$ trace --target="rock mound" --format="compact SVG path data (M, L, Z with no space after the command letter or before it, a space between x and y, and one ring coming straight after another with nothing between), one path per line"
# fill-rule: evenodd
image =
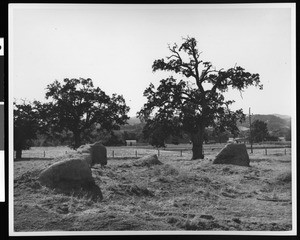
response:
M87 162L81 159L77 158L73 158L58 162L57 162L42 171L39 176L38 180L41 184L48 187L58 189L64 192L68 192L85 190L90 193L92 193L92 197L97 197L102 199L102 194L100 188L96 185L92 176L91 170Z
M101 166L107 165L107 151L106 147L99 142L97 142L91 145L91 155L92 165L93 165L98 163L102 165Z
M216 164L230 164L242 166L249 166L250 161L249 156L247 152L246 145L244 144L227 144L218 154L215 159L213 163Z
M82 157L83 159L87 161L90 166L92 166L96 164L101 164L101 166L107 165L107 152L106 147L99 142L97 142L93 144L88 144L80 146L77 150L77 154L78 152Z
M159 161L157 155L155 154L153 155L151 155L143 157L135 161L134 161L133 165L136 166L149 166L147 167L154 165L162 165L163 163Z

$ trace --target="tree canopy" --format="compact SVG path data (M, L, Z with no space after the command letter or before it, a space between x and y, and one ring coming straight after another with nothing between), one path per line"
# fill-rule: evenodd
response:
M29 102L23 101L23 103L19 104L14 100L13 107L14 107L13 111L14 127L14 149L16 152L16 158L18 159L22 157L22 150L29 149L32 145L32 140L36 139L37 133L41 128L38 112L34 105Z
M263 121L259 120L255 120L252 124L251 135L254 142L261 142L268 139L269 137L269 133L267 125L268 124Z
M236 125L237 120L243 121L245 117L242 110L231 111L229 107L234 101L225 99L224 92L233 89L241 91L250 86L255 86L262 90L258 73L253 74L245 71L245 69L239 66L235 66L226 70L222 68L218 70L209 62L200 59L201 52L198 51L196 38L188 37L183 39L183 43L179 46L176 43L169 47L170 55L165 58L155 60L152 66L153 72L160 71L166 71L174 73L169 77L161 80L160 84L156 89L153 83L144 91L144 95L147 99L147 101L138 113L138 117L146 122L145 131L151 132L155 130L158 125L164 126L169 135L177 135L183 132L188 133L193 144L193 155L192 159L203 158L203 140L205 128L210 126L215 128L219 132L228 131L235 134L239 131ZM180 76L180 79L176 79L175 76Z
M129 118L127 115L129 108L126 104L122 95L114 94L110 97L98 87L94 87L92 80L90 78L84 79L85 78L73 79L65 78L62 83L57 80L47 86L46 99L52 100L48 103L40 105L41 112L48 123L48 125L54 132L58 132L62 130L68 130L73 132L73 142L71 147L78 148L84 141L86 137L93 128L110 131L119 129L121 125L125 124Z

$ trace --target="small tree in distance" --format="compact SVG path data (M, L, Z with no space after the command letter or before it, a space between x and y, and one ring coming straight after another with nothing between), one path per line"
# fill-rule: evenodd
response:
M147 97L147 102L138 113L138 117L146 122L145 131L149 133L153 132L157 126L164 126L164 131L168 133L163 135L179 135L183 132L188 133L193 144L192 150L193 154L192 159L203 159L203 145L205 128L210 126L215 128L219 132L228 131L236 135L239 131L236 125L237 120L243 121L245 116L242 110L232 111L228 107L235 101L231 100L225 100L223 93L227 91L231 88L241 91L250 86L257 86L262 90L262 86L260 83L259 74L254 74L247 72L240 66L236 66L227 70L222 69L216 70L213 66L211 62L201 60L200 57L201 52L197 49L197 42L195 38L187 37L180 46L176 44L169 46L170 55L164 59L155 60L152 66L153 72L159 71L168 71L181 74L184 78L178 81L172 76L161 80L157 90L152 83L144 92L144 96ZM187 81L190 79L194 81Z
M157 148L166 147L165 143L165 139L166 139L168 135L168 131L166 125L161 124L157 123L159 124L152 123L155 124L155 127L154 127L149 124L144 126L143 133L145 138L148 139L149 143L153 146ZM148 128L150 126L153 128Z
M252 133L251 134L254 141L255 142L261 142L265 140L269 139L269 133L267 125L268 124L260 120L255 120L252 124L252 130L251 128Z
M47 86L46 99L51 100L51 102L43 104L40 104L41 114L47 123L49 129L54 132L59 132L63 130L70 130L73 134L73 139L71 147L75 149L84 143L85 137L98 123L98 129L110 131L119 129L121 125L125 124L129 118L127 115L129 108L126 104L122 95L112 94L111 98L107 94L98 87L94 87L92 80L88 78L71 79L65 78L62 84L57 80Z
M40 129L39 116L38 112L34 105L29 102L23 101L23 104L17 104L15 100L13 104L14 110L13 108L14 130L14 149L16 152L16 159L20 159L22 156L22 150L26 150L30 148L33 144L32 140L37 139L37 133Z

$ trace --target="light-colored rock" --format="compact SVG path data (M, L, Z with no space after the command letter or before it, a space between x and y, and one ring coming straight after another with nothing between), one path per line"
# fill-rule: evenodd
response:
M135 161L134 161L133 165L136 166L147 166L158 165L162 165L163 163L159 161L157 155L155 154L153 155L151 155L145 156Z
M61 193L74 194L80 196L86 196L91 198L91 200L102 200L103 196L100 188L95 184L90 167L86 161L80 158L70 158L55 163L50 166L42 171L39 176L38 180L40 184L55 189Z
M242 166L249 166L250 161L248 153L245 144L237 144L231 143L233 144L228 144L222 149L221 150L216 157L213 163L216 164L230 164Z
M90 153L91 145L92 144L84 144L86 145L81 145L77 150L78 153Z
M75 158L71 159L67 159L63 161L57 162L48 167L41 172L38 179L42 185L55 188L56 187L62 187L66 188L70 187L70 188L79 186L82 187L88 186L95 183L92 177L92 173L90 168L87 162L81 159Z

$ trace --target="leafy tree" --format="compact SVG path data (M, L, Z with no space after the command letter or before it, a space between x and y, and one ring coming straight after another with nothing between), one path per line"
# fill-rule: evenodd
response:
M157 122L152 122L150 119L147 124L144 126L143 133L144 137L148 140L151 145L158 148L162 147L166 147L165 145L165 141L168 136L168 133L167 126L163 124L161 124Z
M45 133L38 133L37 135L37 139L33 141L33 146L54 146L52 147L64 145L69 145L73 142L70 140L74 137L73 136L72 132L63 130L61 133L51 133L53 132Z
M179 145L180 141L179 143L179 137L175 137L177 136L171 138L171 143L175 145Z
M125 143L126 140L137 140L138 138L137 133L134 131L124 131L123 134L123 142Z
M34 101L34 105L37 112L38 112L40 124L42 131L39 132L37 140L41 140L43 142L42 146L56 146L68 143L72 143L70 141L70 136L72 139L72 132L71 132L66 129L60 129L58 132L55 120L53 117L54 116L53 111L53 104L52 102L48 103L42 103L39 101ZM36 143L39 141L35 141Z
M229 133L227 131L223 132L221 132L217 130L214 129L212 133L212 135L215 141L219 143L223 143L228 141L229 139Z
M125 124L129 118L127 115L129 108L126 104L122 95L112 94L111 98L107 94L98 87L94 87L92 80L90 78L86 79L82 78L74 79L65 78L62 84L57 80L47 86L46 99L52 100L50 103L40 105L41 113L48 123L49 129L54 132L61 132L62 130L71 131L73 134L73 140L71 146L75 149L79 147L85 140L89 138L89 133L97 126L99 127L99 131L104 130L110 131L119 129L121 125Z
M122 135L120 132L117 132L111 131L107 136L106 140L102 143L105 145L108 146L120 146L124 145L124 143Z
M228 108L234 101L230 100L226 101L223 93L229 90L229 88L235 89L242 91L249 86L253 85L263 89L260 83L259 74L253 74L244 71L242 67L236 66L227 70L214 68L211 62L200 60L200 53L197 48L197 42L195 38L187 37L179 47L176 43L172 46L169 45L170 55L164 59L155 60L152 66L153 73L159 70L164 71L169 71L173 73L184 77L184 79L176 80L174 76L169 77L161 80L157 90L152 83L144 92L144 96L147 97L147 101L141 110L137 113L139 118L146 121L146 131L152 131L156 128L157 124L169 126L164 131L171 135L183 132L188 133L193 144L192 150L193 154L192 159L200 159L204 158L203 149L204 132L206 127L212 126L221 132L228 131L236 135L239 131L236 125L237 120L243 121L245 117L241 109L236 111L232 111Z
M288 129L285 135L286 142L287 141L291 141L291 129Z
M261 142L268 139L269 135L267 124L267 123L264 122L259 120L255 120L251 125L251 135L254 142Z
M34 104L23 102L22 104L18 104L14 101L13 105L14 109L13 108L14 130L14 149L16 152L16 158L19 159L22 157L22 150L30 149L33 144L32 140L36 139L38 131L41 129L40 124L39 115L37 110Z

